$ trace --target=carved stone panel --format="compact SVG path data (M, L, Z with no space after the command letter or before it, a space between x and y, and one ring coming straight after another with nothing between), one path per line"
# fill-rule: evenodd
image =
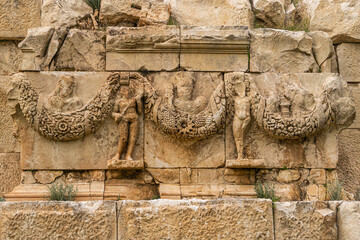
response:
M169 73L164 72L151 74L148 78L149 84L145 86L146 97L145 106L145 155L144 160L147 167L154 168L173 168L180 167L203 168L214 168L224 166L225 162L225 138L223 128L226 116L223 75L220 73L204 73L182 72Z
M77 170L88 169L106 169L108 160L112 159L116 153L119 139L118 127L111 114L119 89L125 88L135 88L142 91L142 81L137 87L134 81L129 79L130 73L113 74L109 73L79 72L42 72L38 73L31 72L15 76L14 80L19 85L20 91L15 87L9 94L10 102L19 103L16 113L13 117L18 127L18 138L21 142L21 166L22 170L45 169ZM143 160L143 115L139 115L138 135L132 155L133 160Z

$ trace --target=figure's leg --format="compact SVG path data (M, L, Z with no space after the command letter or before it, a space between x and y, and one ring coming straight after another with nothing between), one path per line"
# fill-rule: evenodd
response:
M235 116L233 120L233 134L236 147L236 149L238 154L237 158L240 159L243 157L242 152L243 147L242 134L242 122L239 118Z
M132 156L136 142L138 134L138 121L137 119L130 123L129 129L130 127L130 132L129 136L127 152L125 158L127 160L133 160L131 156Z
M119 135L120 135L117 151L115 157L114 155L114 159L120 159L123 151L127 142L128 136L128 123L125 121L121 121L118 126Z
M243 120L242 119L239 129L239 150L242 151L238 153L241 153L241 158L243 158L243 155L245 143L245 138L247 134L249 128L249 124L251 120L251 118L247 118ZM238 157L239 159L239 156Z

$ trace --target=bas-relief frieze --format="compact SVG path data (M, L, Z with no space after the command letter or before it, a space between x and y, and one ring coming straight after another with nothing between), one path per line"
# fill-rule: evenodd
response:
M119 138L117 150L113 154L113 158L108 161L108 167L115 168L118 161L143 160L132 157L139 131L140 117L144 107L146 119L150 120L157 127L155 131L160 131L165 135L184 141L197 142L210 138L224 129L226 120L232 127L232 133L238 160L245 159L244 150L252 121L271 138L285 140L300 139L323 133L337 124L352 121L354 114L353 102L345 84L340 76L330 74L320 79L299 74L287 75L266 74L256 78L252 74L236 73L226 74L225 80L218 81L205 97L200 91L194 94L196 84L203 75L190 72L180 71L166 75L167 84L159 88L151 79L152 75L144 76L139 73L115 73L110 75L105 83L92 100L85 103L73 93L76 88L76 82L72 76L64 76L60 77L53 92L47 96L44 104L38 104L39 95L32 87L25 74L14 74L14 87L19 90L18 100L21 111L29 125L42 136L55 141L75 141L95 132L98 127L102 125L105 119L111 117L117 126Z

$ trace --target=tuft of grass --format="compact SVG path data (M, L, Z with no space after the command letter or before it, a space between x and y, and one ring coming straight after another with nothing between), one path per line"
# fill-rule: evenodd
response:
M73 185L69 185L61 183L55 183L49 186L48 185L48 190L49 194L47 197L48 200L53 201L73 201L75 198L77 192L77 188L75 189Z
M5 202L5 200L0 194L0 202Z
M173 14L170 14L170 15L167 25L179 25L175 18L171 15Z
M157 195L154 195L151 200L154 200L159 199L161 198Z
M117 197L117 201L122 201L122 198L121 200L120 193Z
M93 9L93 11L98 10L100 10L101 4L101 0L83 0L85 3Z
M255 186L255 190L258 198L261 198L270 199L274 202L276 202L280 200L280 198L276 196L276 192L274 188L274 186L271 186L267 183L263 184L262 182L258 181Z
M285 25L283 29L285 30L294 31L302 31L309 32L310 26L310 22L309 18L304 18L306 19L302 19L301 22Z
M329 200L334 201L342 200L342 183L337 179L333 181L326 184L327 193Z
M360 190L359 188L357 192L356 192L354 197L355 201L360 201Z

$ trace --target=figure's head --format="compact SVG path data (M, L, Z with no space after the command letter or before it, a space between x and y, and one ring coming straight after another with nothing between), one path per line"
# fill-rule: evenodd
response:
M194 86L194 83L195 79L193 73L191 73L179 72L175 77L175 83L177 90L177 94L178 98L185 100L189 100L192 98L192 94Z
M239 96L242 97L246 97L248 92L250 91L250 82L246 80L245 81L239 80L241 79L236 79L233 86L234 88L234 93Z
M70 97L72 94L75 87L75 84L74 77L70 76L65 76L61 77L57 84L55 92L56 95L63 98Z

